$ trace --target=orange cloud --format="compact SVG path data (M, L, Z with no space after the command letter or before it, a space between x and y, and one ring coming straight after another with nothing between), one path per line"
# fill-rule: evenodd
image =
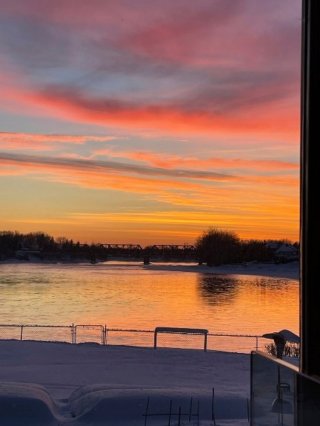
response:
M7 175L24 175L43 180L75 185L90 189L107 189L138 194L143 197L170 205L199 209L209 209L226 215L233 211L235 215L249 215L250 211L258 215L262 212L267 212L272 216L279 211L279 206L284 205L289 220L292 210L297 209L298 203L298 179L290 176L249 176L245 177L233 176L225 179L212 181L200 178L180 176L179 171L175 174L166 175L164 170L163 176L149 174L147 168L147 175L143 168L133 171L130 167L126 170L122 165L107 163L108 167L102 167L103 163L90 163L72 159L68 159L28 156L14 156L2 155L2 168L0 174Z
M96 227L105 227L115 228L119 232L118 237L113 236L115 243L123 238L121 228L136 235L136 241L141 243L142 236L138 233L145 235L152 231L156 237L162 232L167 240L185 242L187 241L192 242L205 230L214 225L219 228L232 230L238 232L241 238L259 238L263 239L272 238L280 238L285 235L293 240L298 240L297 226L299 213L296 208L290 211L290 217L286 216L284 212L283 205L280 205L280 211L261 210L258 214L254 211L247 213L241 214L229 212L214 212L204 211L194 212L177 210L175 211L137 212L120 213L116 215L108 214L89 214L78 213L72 215L74 222L80 224L85 228L94 223Z
M259 186L248 182L229 182L227 186L213 186L209 183L204 184L186 180L169 179L119 174L116 170L83 170L66 166L39 164L25 164L18 166L12 163L5 168L5 174L18 174L38 179L74 185L90 189L111 190L138 194L142 209L145 200L156 201L168 206L170 212L162 208L158 211L131 211L129 205L124 212L95 214L91 213L64 212L61 218L58 210L40 218L37 213L30 217L21 211L22 217L16 218L3 216L3 226L23 231L37 230L41 229L52 233L56 236L63 235L76 239L101 242L101 238L113 242L125 242L129 239L144 244L153 243L159 241L175 243L193 242L205 229L214 226L236 231L243 238L285 238L298 240L299 208L297 187L288 188L283 182L276 185L275 181L263 182ZM60 198L63 203L63 190Z
M246 184L258 183L262 185L278 184L286 186L298 186L298 178L295 176L287 176L271 175L267 176L261 175L242 176L219 173L213 171L209 171L185 169L172 169L155 167L141 166L133 164L108 161L96 161L79 158L47 157L43 157L32 155L22 155L16 154L0 153L0 159L3 165L11 164L16 167L19 166L25 167L25 170L32 169L61 171L66 170L90 174L90 173L104 175L129 176L133 179L135 175L146 176L157 179L158 185L170 178L170 181L181 182L184 180L189 180L188 186L190 181L205 180L211 182L215 182L220 185L228 182L229 186L242 186Z
M23 161L18 161L12 158L3 157L0 164L6 166L0 169L0 174L5 175L23 175L48 181L75 185L90 189L110 189L130 193L136 193L151 199L165 202L170 204L175 203L186 205L190 204L190 193L201 193L204 189L202 185L193 181L166 176L161 176L139 175L128 172L125 174L123 169L117 169L116 164L114 168L104 169L93 164L91 168L84 168L82 162L74 162L72 158L62 164L60 158L50 162L33 161L29 158ZM196 203L196 196L192 204Z
M279 204L276 210L270 205L257 211L250 202L243 211L234 209L229 211L220 209L210 211L206 210L190 211L179 208L171 211L161 210L152 212L134 211L111 213L92 213L70 212L61 217L31 218L27 217L3 218L6 223L10 224L12 228L23 231L45 229L50 231L56 236L65 235L80 241L120 243L130 241L142 244L148 244L157 242L172 243L193 243L202 232L213 226L238 232L240 238L259 238L264 239L285 237L294 240L298 240L298 226L299 214L297 206L287 206L283 203Z

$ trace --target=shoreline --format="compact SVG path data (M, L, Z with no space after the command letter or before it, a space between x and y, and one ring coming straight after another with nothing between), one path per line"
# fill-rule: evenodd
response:
M97 262L93 264L82 260L76 261L63 261L59 262L47 260L33 260L25 261L16 259L0 260L0 266L13 265L33 265L56 266L68 266L72 265L79 266L98 267L96 268L120 266L125 267L139 267L144 270L153 271L181 272L194 273L217 275L230 275L253 276L262 276L276 278L284 278L288 279L299 280L299 262L297 261L282 264L250 262L239 264L229 264L218 266L209 267L205 265L200 265L195 262L171 262L155 261L145 266L142 260L133 260L111 259L107 261Z
M144 269L151 270L157 270L183 272L191 272L216 275L239 275L262 276L278 278L285 278L299 280L299 262L292 262L285 264L265 264L261 263L239 264L233 264L210 267L203 265L188 265L170 264L166 265L153 263L149 265L143 265Z

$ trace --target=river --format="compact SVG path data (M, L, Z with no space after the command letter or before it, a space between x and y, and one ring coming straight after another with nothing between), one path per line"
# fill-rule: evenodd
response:
M106 324L108 328L141 329L152 329L157 326L204 328L213 333L240 334L260 334L286 328L298 333L299 315L299 286L297 280L285 278L245 275L219 275L144 268L141 263L108 262L99 264L35 264L31 263L5 264L0 265L0 283L1 301L0 324L47 324L58 325L83 324Z

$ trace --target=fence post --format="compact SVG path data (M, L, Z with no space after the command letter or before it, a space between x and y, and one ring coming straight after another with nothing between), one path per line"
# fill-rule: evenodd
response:
M215 413L215 391L213 386L212 391L212 398L211 411L213 426L216 426Z
M20 339L22 342L23 338L23 330L24 326L22 325L21 324L20 333Z
M198 399L197 408L197 426L200 426L200 402Z
M105 324L102 328L102 345L106 345L107 343L107 328Z
M204 339L204 351L207 351L207 334L206 332Z
M258 341L259 337L257 335L256 337L256 352L258 350L259 342L258 344L259 340Z
M155 328L154 335L154 349L157 349L157 332Z
M168 425L169 426L171 426L172 408L172 400L170 400L169 414Z
M71 329L71 342L72 344L76 344L76 327L72 322Z
M148 416L149 412L148 414L150 399L150 397L148 397L147 402L145 414L145 420L144 425L146 426L147 424Z
M189 411L189 423L191 422L192 416L192 410L193 400L192 396L190 400Z

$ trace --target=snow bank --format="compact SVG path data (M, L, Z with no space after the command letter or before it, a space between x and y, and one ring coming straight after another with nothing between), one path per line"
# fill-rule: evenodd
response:
M46 389L35 384L31 384L8 382L0 382L0 419L1 425L8 425L17 426L28 425L33 426L58 425L59 421L62 421L62 417L59 414L59 408Z
M210 351L206 352L194 350L138 348L124 347L106 347L88 344L76 345L56 343L21 341L0 341L0 410L7 422L2 421L1 425L33 426L58 425L142 425L148 398L150 398L149 412L168 413L170 401L173 400L173 411L177 411L180 405L184 413L189 408L191 396L195 403L199 400L201 425L210 424L211 418L211 402L212 388L215 388L215 411L219 424L247 424L247 399L249 395L249 355ZM149 423L154 426L163 424L163 417L153 418Z

